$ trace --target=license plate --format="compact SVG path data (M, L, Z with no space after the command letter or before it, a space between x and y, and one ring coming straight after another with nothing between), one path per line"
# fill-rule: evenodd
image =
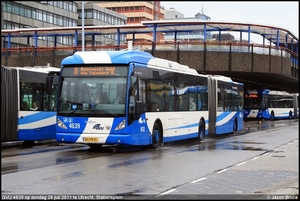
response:
M82 139L84 140L82 141L87 142L98 142L98 138L93 138L87 137Z

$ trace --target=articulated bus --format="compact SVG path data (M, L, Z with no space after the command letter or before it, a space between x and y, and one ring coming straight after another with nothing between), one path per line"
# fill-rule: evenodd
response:
M202 140L205 135L232 133L243 129L243 107L244 88L243 84L235 82L227 77L215 75L203 75L185 65L181 65L176 62L153 57L150 53L139 51L88 51L78 52L62 60L61 72L58 90L57 127L56 141L64 143L79 143L86 144L93 148L98 148L104 145L134 145L139 146L148 145L154 149L167 142L192 138Z
M23 67L9 67L1 66L1 142L19 141L23 141L23 143L35 143L35 141L48 140L55 140L56 134L56 119L55 102L56 100L58 75L60 68L58 68L47 66ZM56 76L57 79L53 79L51 89L48 90L52 94L47 94L47 90L46 81L50 78Z
M286 119L299 118L299 94L294 94L283 91L278 91L266 89L260 90L246 90L244 100L244 118L253 119L265 119L269 120L282 119Z

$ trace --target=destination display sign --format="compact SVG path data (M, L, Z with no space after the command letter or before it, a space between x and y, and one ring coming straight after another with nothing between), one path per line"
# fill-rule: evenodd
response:
M126 76L127 68L125 67L108 67L102 66L100 67L68 67L63 69L62 75L65 76Z
M74 68L74 72L73 70L75 76L77 75L96 76L94 75L98 76L107 75L105 76L112 75L116 75L116 68L114 67L84 67L80 67L78 68Z

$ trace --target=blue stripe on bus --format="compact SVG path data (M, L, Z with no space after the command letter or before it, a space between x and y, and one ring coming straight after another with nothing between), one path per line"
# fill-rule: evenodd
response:
M19 125L28 124L28 123L32 123L48 118L54 117L56 116L56 112L50 112L46 111L48 112L40 112L33 114L22 117L24 118L19 118Z

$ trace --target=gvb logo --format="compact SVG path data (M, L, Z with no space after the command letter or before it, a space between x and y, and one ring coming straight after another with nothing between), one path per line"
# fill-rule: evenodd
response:
M101 127L101 124L95 124L93 127L93 129L100 130L104 130L104 127Z

